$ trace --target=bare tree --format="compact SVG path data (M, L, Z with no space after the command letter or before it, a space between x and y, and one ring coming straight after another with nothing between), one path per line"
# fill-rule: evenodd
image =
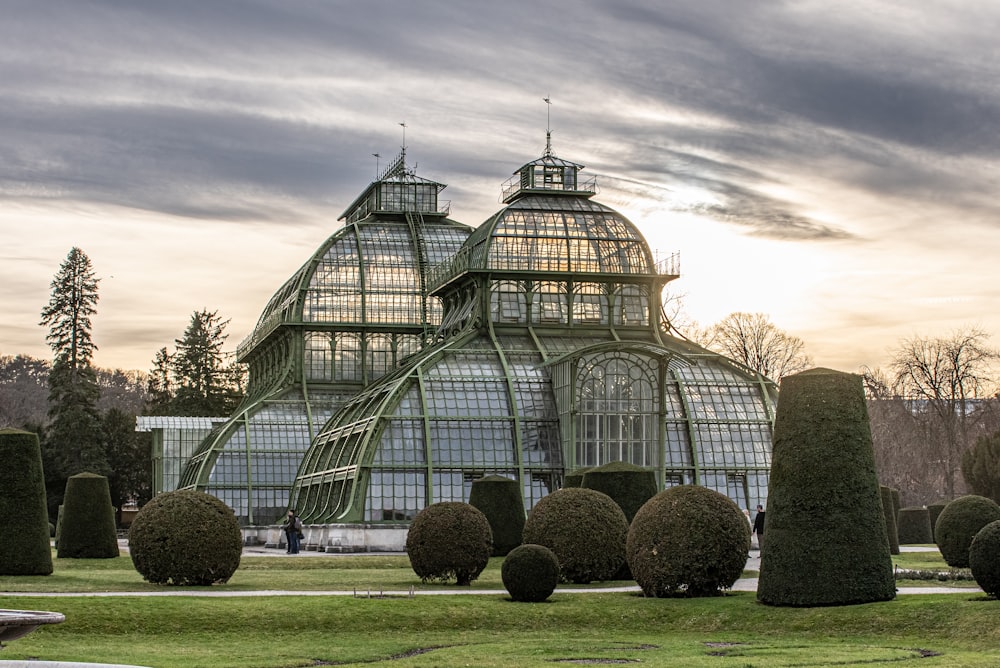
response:
M764 376L776 381L782 377L809 368L812 364L811 358L805 354L803 340L788 334L774 325L765 313L733 312L701 334L705 346L738 361Z
M922 417L926 436L933 451L931 463L937 464L944 472L944 494L953 499L959 486L962 456L979 432L987 412L981 410L982 399L989 394L994 385L990 378L991 367L1000 355L986 345L988 334L973 328L958 331L948 338L934 338L914 337L903 341L893 355L890 365L896 392L910 402L911 410L915 416Z

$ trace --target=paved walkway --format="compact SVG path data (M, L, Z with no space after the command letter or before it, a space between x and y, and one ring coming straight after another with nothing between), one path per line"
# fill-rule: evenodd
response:
M282 590L237 591L208 588L201 590L174 590L166 587L163 591L125 592L55 593L29 592L0 592L0 596L23 597L149 597L172 596L205 597L265 597L288 596L352 596L361 598L370 597L398 597L436 595L507 595L506 589L445 589L377 590L362 589L351 590L296 591ZM359 553L329 553L313 551L304 551L291 556L282 549L269 548L262 546L248 546L243 551L243 557L324 558L334 559L347 556L359 556ZM898 587L897 594L980 594L983 590L973 587L918 586ZM556 592L569 594L633 592L641 591L637 585L629 586L572 588L557 588ZM758 584L757 578L742 578L734 584L732 591L756 592ZM752 551L747 561L746 570L760 571L760 552ZM900 547L903 552L936 551L934 547ZM401 553L363 553L396 556L402 556ZM127 554L127 544L123 544L122 553Z

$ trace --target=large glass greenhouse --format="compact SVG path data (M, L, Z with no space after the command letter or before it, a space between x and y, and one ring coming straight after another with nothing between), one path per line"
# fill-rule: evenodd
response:
M342 215L343 224L273 296L238 355L249 365L250 389L243 407L205 439L186 466L179 486L206 490L232 506L245 526L272 524L291 505L313 527L404 525L431 502L467 500L473 480L488 475L505 475L520 482L526 510L561 485L567 472L619 460L654 470L662 487L692 482L716 489L748 509L766 498L775 389L770 380L674 334L662 310L662 289L680 274L676 255L657 260L639 231L623 215L595 201L596 181L581 179L582 166L556 157L548 144L542 157L521 167L502 188L504 207L475 230L453 221L438 196L444 185L418 177L406 166L405 151Z
M660 304L663 285L677 277L676 256L657 263L639 231L624 216L593 200L597 184L579 181L581 166L556 158L548 148L542 158L524 165L504 187L505 207L474 231L454 255L428 271L428 291L444 304L435 344L416 353L389 374L366 387L339 409L313 440L295 482L291 501L306 522L317 524L409 521L430 502L467 500L473 480L486 475L503 475L520 481L526 509L561 485L565 472L620 460L655 470L661 486L694 483L717 489L747 508L766 497L775 388L771 382L725 358L670 334Z

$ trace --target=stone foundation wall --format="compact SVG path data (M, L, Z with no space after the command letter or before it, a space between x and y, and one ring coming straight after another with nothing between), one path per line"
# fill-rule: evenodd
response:
M328 524L326 525L305 525L303 531L302 550L311 551L346 553L393 552L404 553L409 524ZM242 527L244 545L263 545L269 548L285 547L284 533L279 526Z

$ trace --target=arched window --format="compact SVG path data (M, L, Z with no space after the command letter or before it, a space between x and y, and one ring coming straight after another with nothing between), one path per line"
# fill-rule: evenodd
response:
M652 467L657 465L656 455L658 451L657 376L656 361L633 353L616 351L594 355L579 362L576 386L577 422L575 455L577 467L592 467L615 461L628 462L639 466Z
M392 348L392 340L389 334L377 333L368 336L365 354L369 382L384 375L394 366L394 352Z
M568 302L567 287L565 283L557 282L537 282L534 287L532 302L532 312L531 323L536 324L568 324Z
M334 359L334 374L337 381L362 381L361 366L361 348L359 335L351 333L338 333L335 340Z
M494 281L491 290L491 316L496 323L527 323L527 305L525 289L523 283L516 281Z
M305 358L304 362L306 378L311 381L333 381L333 351L331 345L331 334L322 332L311 332L306 335L305 344Z
M591 283L583 283L575 286L572 298L572 306L573 324L607 324L609 308L606 292L601 284Z
M616 290L613 297L613 303L614 325L621 326L643 326L649 324L649 300L645 290L639 286L633 285L625 285Z

